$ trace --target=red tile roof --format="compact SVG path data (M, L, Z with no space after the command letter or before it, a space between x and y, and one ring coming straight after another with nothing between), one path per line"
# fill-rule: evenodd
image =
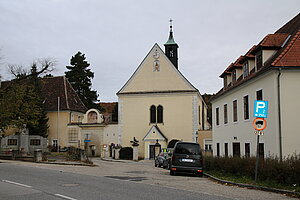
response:
M247 59L254 59L255 57L252 53L253 49L257 46L255 44L244 56L240 56L235 62L230 64L226 69L219 77L223 78L225 75L230 74L231 71L236 67L237 67L241 68L243 63Z
M118 103L119 102L102 102L104 103L100 103L100 106L105 109L104 114L112 114L113 111L115 107Z
M231 70L233 66L233 63L231 63L226 69L219 77L223 78L225 75L230 74Z
M242 64L240 62L243 58L243 56L240 56L234 63L234 67L237 68L242 68Z
M285 43L289 36L289 34L285 33L277 33L275 34L269 34L265 37L264 38L251 52L253 55L257 52L262 49L272 49L277 50L281 48Z
M67 110L76 111L84 113L88 110L87 109L67 79L63 76L59 76L57 77L51 77L43 78L41 79L42 85L42 93L45 99L46 110L49 111L57 111L58 109L58 98L59 96L60 104L59 109L62 110Z
M279 29L274 33L288 33L292 35L293 35L298 32L298 30L300 26L300 13L292 19Z
M114 108L118 105L118 102L112 102L106 103L107 102L103 103L100 103L100 105L103 109L104 107L104 112L102 113L104 117L105 120L104 121L105 124L115 124L119 123L117 121L113 121L112 115L113 113Z
M299 30L296 34L292 39L285 49L281 53L274 61L272 64L272 66L290 66L288 67L295 66L300 66L300 28Z
M235 62L230 64L226 69L219 77L223 78L226 74L230 74L230 72L231 72L236 68L242 68L242 64L240 62L243 58L243 56L240 56Z
M254 53L262 49L273 49L278 51L272 56L268 59L258 71L251 71L250 75L242 79L237 80L234 84L229 84L226 88L222 88L216 95L214 98L215 99L230 90L259 75L272 68L277 67L296 67L300 68L300 14L299 14L287 23L281 28L273 34L267 35L257 46L253 46L246 54L246 55L239 58L235 63L230 65L220 76L222 78L232 70L232 68L236 67L235 65L238 60L241 64L247 59L254 59Z
M245 60L250 59L255 59L255 56L254 51L257 47L257 45L253 45L247 52L240 61L240 63L246 62L245 61Z
M82 102L75 91L72 87L68 80L63 76L60 76L56 77L49 77L41 78L41 95L44 97L45 101L44 103L46 111L57 111L58 109L58 96L59 98L59 104L60 104L59 108L62 112L62 110L76 111L84 113L88 110L87 109L86 107ZM8 87L11 82L12 81L6 81L2 82L2 87Z
M289 34L285 33L278 33L276 34L268 34L261 42L260 44L259 42L259 46L266 47L281 47L283 43L284 43L287 38Z

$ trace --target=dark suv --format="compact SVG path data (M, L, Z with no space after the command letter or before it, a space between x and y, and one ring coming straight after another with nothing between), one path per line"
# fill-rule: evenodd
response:
M175 145L173 153L171 158L170 175L173 175L178 172L184 172L193 173L199 176L203 176L203 161L202 152L199 144L198 143L186 142L177 142Z

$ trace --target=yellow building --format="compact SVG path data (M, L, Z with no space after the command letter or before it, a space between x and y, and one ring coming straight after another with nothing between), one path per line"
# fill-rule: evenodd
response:
M86 149L88 154L94 156L100 156L102 157L107 156L108 146L111 142L115 141L112 136L108 137L104 135L104 131L108 136L110 132L116 133L117 127L104 122L104 116L96 109L87 109L78 96L68 81L63 75L59 77L45 78L42 79L42 89L48 116L49 118L48 140L49 144L55 147L58 145L61 147L68 147L72 146L77 148Z
M95 109L87 109L69 82L68 79L63 76L59 76L57 77L47 77L41 79L41 94L44 99L45 111L46 109L48 120L48 133L47 144L44 146L49 146L51 150L56 150L60 148L73 146L77 148L86 149L89 155L105 157L103 156L109 156L109 150L108 148L111 143L117 144L117 137L118 123L111 123L111 116L104 119L104 115ZM4 131L4 136L11 136L6 140L14 139L13 134L23 131L16 128L10 128ZM20 141L8 142L7 148L16 149L21 149ZM3 88L10 82L9 81L1 83ZM5 142L3 138L2 143Z
M45 99L44 103L46 107L47 115L49 119L48 123L49 127L48 132L48 137L49 145L56 146L64 147L71 146L80 147L83 143L80 137L79 128L77 125L74 125L82 122L84 115L87 109L78 96L67 79L63 76L56 77L42 78L42 92Z
M139 158L150 159L154 158L155 145L158 141L162 148L166 148L169 142L174 139L185 141L191 141L196 142L198 139L198 132L210 128L207 119L207 107L199 92L181 73L178 69L178 46L173 37L172 25L171 27L169 38L165 45L165 53L156 43L152 48L130 78L117 94L118 96L119 128L119 143L122 147L131 146L131 142L134 137L139 141Z

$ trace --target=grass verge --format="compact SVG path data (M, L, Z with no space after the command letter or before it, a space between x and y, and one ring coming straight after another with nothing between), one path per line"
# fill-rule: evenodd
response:
M271 188L279 189L283 190L287 190L300 193L300 186L298 185L285 185L281 184L268 180L260 180L257 182L254 181L254 178L246 176L238 176L234 175L226 174L216 171L206 171L206 173L210 175L219 179L231 182L238 183L246 184L264 187ZM300 195L299 195L296 197L300 197Z

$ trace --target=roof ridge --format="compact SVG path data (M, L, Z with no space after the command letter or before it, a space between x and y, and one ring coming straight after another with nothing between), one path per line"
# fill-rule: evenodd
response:
M286 55L286 54L290 49L293 45L299 36L300 34L300 28L297 33L296 33L292 39L286 47L281 53L273 62L271 65L273 66L276 65L283 56Z
M293 35L299 31L294 29L297 27L299 27L300 23L300 13L299 13L295 16L281 27L274 33L288 33L292 35Z
M63 78L64 88L66 101L67 109L70 109L68 99L68 95L66 85L66 78L64 75Z
M69 85L71 90L74 91L74 95L75 93L78 98L77 101L78 99L81 103L86 109L87 112L88 109L79 96L71 84L68 80L69 79L64 76L65 78L66 83Z

